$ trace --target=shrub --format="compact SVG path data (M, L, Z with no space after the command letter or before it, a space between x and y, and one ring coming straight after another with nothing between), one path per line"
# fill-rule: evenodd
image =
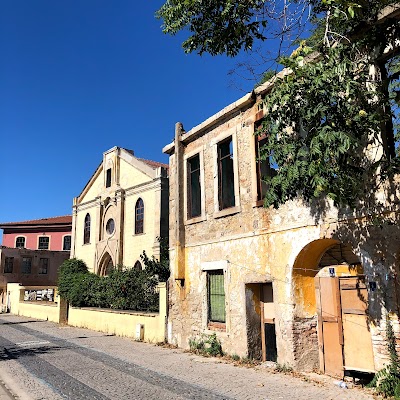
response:
M80 260L72 259L65 262L60 268L59 281L59 292L60 296L66 299L72 306L79 307L91 307L108 308L141 311L158 311L159 302L159 298L156 288L158 281L155 277L150 275L146 270L140 271L133 269L129 269L113 270L108 277L101 277L88 271L85 263Z
M369 387L375 387L377 392L385 396L386 397L395 396L396 399L400 399L400 363L398 355L396 351L396 339L394 334L392 325L388 316L386 329L388 350L390 357L390 361L388 365L384 368L376 373L374 379L370 382Z
M199 338L195 338L189 339L189 347L191 351L200 354L208 356L220 356L224 355L221 344L221 343L214 332L213 334L209 335L202 334Z

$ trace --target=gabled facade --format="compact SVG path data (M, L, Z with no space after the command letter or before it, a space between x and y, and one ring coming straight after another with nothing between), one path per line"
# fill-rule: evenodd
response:
M190 340L202 334L217 334L226 353L286 363L298 369L320 368L323 372L341 376L345 370L377 371L388 358L385 340L386 316L390 318L398 335L397 273L399 261L400 235L397 223L376 227L369 218L376 210L365 209L350 213L338 209L327 201L321 214L317 205L308 205L299 200L287 202L278 209L263 208L263 194L268 188L260 177L274 173L273 166L258 160L258 149L263 138L253 136L263 115L262 99L268 92L270 85L265 84L187 132L179 122L176 126L175 140L162 150L170 156L170 249L171 277L170 281L169 342L187 349ZM397 221L397 205L389 202L383 192L383 208L380 215L390 215Z
M73 210L73 228L71 256L84 260L88 266L89 270L100 275L107 275L111 269L120 266L142 268L140 256L144 249L148 255L159 256L159 237L168 237L168 165L135 157L132 151L118 147L114 147L104 153L102 162L93 175L79 196L74 199Z

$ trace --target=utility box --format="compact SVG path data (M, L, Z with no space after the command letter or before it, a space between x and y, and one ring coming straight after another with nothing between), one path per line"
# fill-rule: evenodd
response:
M137 324L136 325L136 331L135 340L139 341L143 341L144 339L144 325L139 323Z

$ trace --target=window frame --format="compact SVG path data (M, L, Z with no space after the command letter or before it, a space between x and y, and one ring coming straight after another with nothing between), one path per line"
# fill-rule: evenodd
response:
M14 269L14 257L5 257L3 272L5 274L12 274ZM9 267L9 261L11 261L11 270Z
M206 220L205 199L206 193L205 195L204 172L204 146L201 147L184 155L184 221L185 225L201 222ZM199 155L200 175L199 179L200 183L200 198L201 206L200 204L201 211L200 215L195 217L191 217L189 212L190 192L190 181L188 164L189 160Z
M16 236L15 241L15 248L26 248L26 237L24 236ZM23 239L23 246L19 246L17 245L18 239Z
M221 327L225 327L227 319L226 306L226 298L225 281L226 281L225 277L225 273L223 269L215 269L206 271L207 289L207 323L209 328L214 326ZM222 295L217 293L211 293L211 281L213 276L222 276L222 282L223 296L222 300L223 306L223 318L221 319L213 318L212 311L212 303L211 296Z
M37 249L40 250L49 250L50 248L50 236L42 235L40 236L38 236ZM47 247L41 247L41 239L47 239Z
M107 188L111 187L112 181L112 169L111 167L106 169L105 183L105 187Z
M240 196L239 175L238 159L237 136L236 127L227 130L212 140L211 145L213 149L214 163L214 214L214 218L219 218L241 212ZM219 183L220 179L219 168L218 146L231 138L232 142L233 171L233 179L234 205L231 207L220 209L219 196Z
M145 208L143 199L140 197L136 200L135 207L135 217L134 222L135 220L134 233L135 235L144 234L144 228ZM137 216L141 216L140 220Z
M32 257L30 256L24 256L26 257L22 257L21 262L21 274L26 275L30 275L32 272ZM27 272L26 273L25 266L26 268L25 260L29 260L29 271Z
M91 228L91 217L89 213L88 212L85 216L84 222L83 237L83 244L90 244Z
M63 243L62 250L65 251L70 251L72 246L72 235L64 235L63 238ZM65 246L65 242L66 238L69 238L69 249L66 249Z
M50 260L49 258L40 258L39 261L39 267L38 274L43 275L47 275L48 273L49 268ZM43 272L43 267L45 266L41 264L46 264L45 267L45 272ZM43 263L44 260L46 260L46 263Z

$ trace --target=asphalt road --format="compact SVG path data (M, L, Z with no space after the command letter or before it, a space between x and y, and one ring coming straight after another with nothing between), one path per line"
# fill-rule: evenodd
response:
M17 398L24 400L31 399L44 400L71 399L75 400L130 399L257 399L269 400L280 399L370 399L373 398L355 389L347 390L341 389L331 384L317 385L289 376L274 374L264 369L250 369L223 363L217 359L195 356L176 349L168 349L91 331L15 316L1 314L0 319L0 376Z

